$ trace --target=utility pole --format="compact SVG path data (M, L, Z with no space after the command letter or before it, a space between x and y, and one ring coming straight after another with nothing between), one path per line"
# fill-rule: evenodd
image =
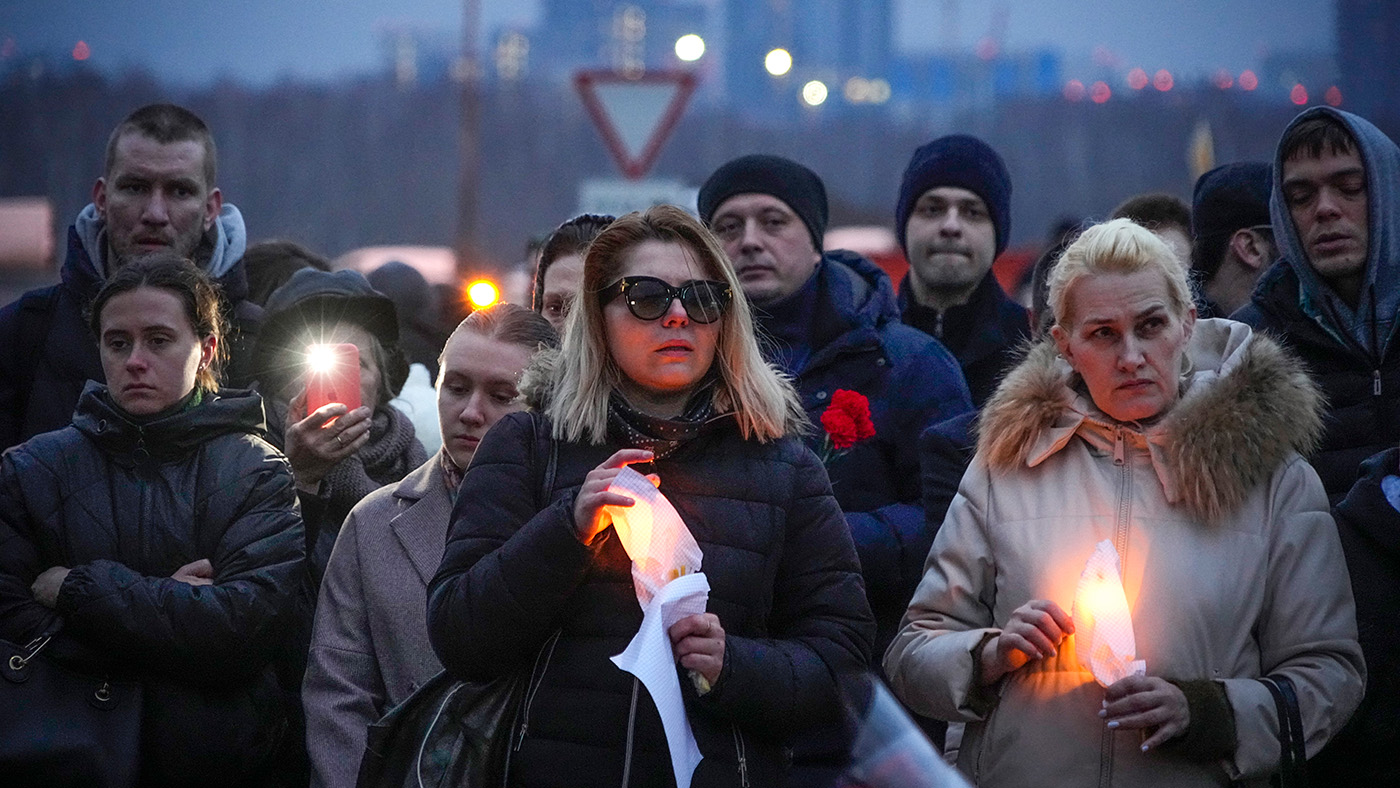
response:
M478 231L479 226L480 134L482 68L479 49L479 38L481 7L480 0L463 0L463 23L461 57L458 64L457 75L460 85L460 120L458 134L459 171L458 178L458 213L454 247L457 258L458 276L464 278L480 268Z

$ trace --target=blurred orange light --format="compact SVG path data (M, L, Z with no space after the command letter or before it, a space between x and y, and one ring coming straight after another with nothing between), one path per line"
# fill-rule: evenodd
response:
M1146 87L1149 81L1147 74L1142 68L1134 68L1128 73L1127 80L1129 87L1135 90L1141 90Z
M1214 83L1219 89L1224 90L1231 88L1233 85L1233 79L1228 71L1221 69L1216 72L1214 79Z
M1241 89L1248 91L1252 91L1257 88L1259 80L1253 71L1249 70L1244 70L1239 77L1239 82Z
M1000 49L998 42L994 39L990 37L985 37L978 42L976 49L976 53L979 58L985 61L990 61L998 56Z
M1342 101L1342 94L1339 88L1335 85L1328 88L1324 95L1324 100L1329 106L1337 107L1341 105Z
M482 309L488 307L497 302L499 298L499 292L496 286L487 280L478 280L469 284L466 291L469 303L476 309Z
M1306 88L1300 83L1294 85L1290 92L1290 100L1296 105L1304 105L1308 103L1308 94Z
M1111 98L1112 92L1109 86L1104 81L1096 81L1091 88L1091 96L1093 103L1102 104L1106 102Z
M1086 91L1084 84L1078 80L1070 80L1065 85L1063 89L1063 94L1066 99L1073 102L1081 101L1085 97Z
M85 42L80 40L75 46L72 52L73 59L77 61L86 61L90 56L90 48Z
M1174 84L1173 76L1169 71L1165 69L1158 70L1153 78L1153 84L1156 89L1163 92L1170 91Z

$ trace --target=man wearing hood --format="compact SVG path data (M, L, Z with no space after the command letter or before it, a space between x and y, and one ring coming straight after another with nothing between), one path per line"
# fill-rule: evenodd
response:
M1351 488L1365 459L1400 442L1400 340L1395 337L1400 297L1400 148L1366 119L1328 107L1313 107L1297 116L1283 134L1274 165L1270 207L1273 231L1281 258L1261 277L1250 302L1232 317L1279 336L1303 358L1324 392L1328 407L1325 433L1320 448L1311 458L1334 504Z
M1396 599L1400 597L1400 471L1395 448L1400 439L1400 342L1396 333L1400 299L1400 148L1365 118L1327 107L1314 107L1298 115L1284 132L1274 164L1270 212L1281 259L1264 273L1251 300L1232 317L1276 334L1301 355L1324 392L1327 408L1323 441L1311 459L1331 498L1357 603L1358 635L1369 673L1365 696L1348 725L1308 763L1313 785L1389 785L1400 779L1395 753L1400 737L1399 719L1400 683L1396 671Z
M857 547L869 601L877 621L876 654L890 641L919 579L934 535L923 523L917 438L926 426L972 409L969 393L956 359L935 339L902 323L890 279L874 264L851 251L823 251L822 240L828 216L826 193L820 177L802 165L778 156L750 155L728 162L713 173L698 192L699 214L721 241L755 313L769 360L792 378L814 427L808 443L821 454L826 436L820 417L840 388L866 396L876 435L825 462L835 496L842 508Z
M128 261L153 251L170 250L193 260L221 285L226 315L231 321L227 382L235 386L247 384L246 349L251 347L262 312L246 299L247 284L241 260L247 235L239 209L225 203L216 185L216 150L209 128L192 112L171 104L153 104L135 110L116 127L108 141L103 174L93 186L93 202L84 208L68 231L67 255L58 284L29 292L0 311L0 450L16 445L37 434L66 426L87 380L105 381L95 339L85 326L84 311L109 275Z

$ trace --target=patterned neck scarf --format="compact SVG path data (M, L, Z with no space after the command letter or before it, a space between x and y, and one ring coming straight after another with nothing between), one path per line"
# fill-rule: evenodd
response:
M464 476L464 469L460 469L451 458L444 446L438 453L438 460L442 475L443 481L454 503L458 489Z
M698 435L704 425L714 417L713 385L705 385L692 394L682 414L674 419L657 418L636 410L615 390L609 398L608 413L608 432L611 439L625 446L653 451L656 459L664 458Z

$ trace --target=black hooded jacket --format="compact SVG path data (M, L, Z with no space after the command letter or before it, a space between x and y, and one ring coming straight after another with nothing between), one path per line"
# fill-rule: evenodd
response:
M0 458L0 637L19 644L60 626L47 649L49 656L87 674L133 679L142 684L142 784L237 784L263 765L285 730L272 656L278 643L297 622L296 596L304 572L302 527L287 461L263 439L262 399L253 392L225 390L174 414L139 423L112 404L103 385L89 383L71 426L35 437ZM39 574L53 566L71 567L52 610L36 602L29 588ZM206 558L216 570L213 585L193 586L170 578L179 567Z
M1346 125L1357 142L1366 174L1368 208L1367 257L1362 290L1357 304L1349 306L1313 270L1282 194L1283 161L1275 160L1270 214L1282 258L1262 275L1250 301L1231 317L1277 336L1306 362L1310 372L1322 388L1327 402L1323 443L1310 459L1335 505L1357 480L1359 465L1367 458L1400 442L1400 185L1400 148L1376 127L1358 116L1328 107L1315 107L1300 114L1291 125L1322 115L1332 116Z
M1367 666L1367 685L1364 699L1347 726L1309 763L1314 785L1400 785L1400 617L1400 515L1388 499L1384 487L1386 477L1400 473L1400 449L1392 448L1368 459L1362 466L1362 477L1334 511L1356 601L1358 636Z

